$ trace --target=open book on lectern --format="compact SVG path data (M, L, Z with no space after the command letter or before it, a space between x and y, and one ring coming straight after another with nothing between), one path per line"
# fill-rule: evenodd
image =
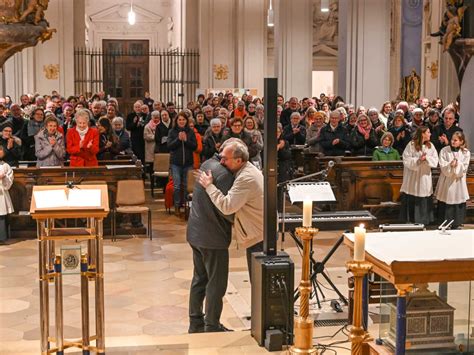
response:
M101 207L101 190L97 189L70 189L66 191L65 189L59 189L55 190L49 190L35 191L33 192L37 209L57 208L92 207Z
M287 188L291 203L304 201L307 200L315 202L332 202L336 201L336 199L329 182L294 182L292 183L288 183Z

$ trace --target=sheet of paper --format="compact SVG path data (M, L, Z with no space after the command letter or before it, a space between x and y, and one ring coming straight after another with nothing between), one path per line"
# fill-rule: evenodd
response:
M67 198L66 194L64 190L45 190L41 191L35 191L33 192L37 208L52 208L65 207L68 205Z
M101 190L97 189L82 189L78 188L69 190L68 201L68 205L66 206L73 207L101 207Z
M290 199L292 203L300 201L308 200L320 202L332 201L336 201L334 194L330 185L328 182L299 182L295 183L288 183L288 192Z

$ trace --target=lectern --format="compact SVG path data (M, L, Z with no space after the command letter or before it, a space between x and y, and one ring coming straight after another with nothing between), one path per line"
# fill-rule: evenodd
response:
M64 355L64 349L73 347L82 348L83 354L88 355L92 351L98 354L105 354L104 294L103 235L103 220L109 212L107 185L82 185L78 187L54 186L34 186L31 203L30 214L37 222L37 229L39 260L40 310L41 350L42 355L53 353ZM81 260L75 260L80 263L81 275L81 297L82 339L74 341L65 341L63 335L62 262L61 256L56 254L55 243L64 240L87 241L87 253L81 255ZM90 335L89 326L89 281L95 282L95 313L96 335ZM55 301L55 336L51 337L49 333L49 283L54 283ZM81 228L58 228L55 223L55 219L76 219L74 218L86 219L86 226ZM95 340L95 346L90 344Z

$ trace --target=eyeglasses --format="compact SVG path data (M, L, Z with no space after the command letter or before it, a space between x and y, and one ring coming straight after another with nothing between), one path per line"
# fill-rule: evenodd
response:
M242 127L242 124L233 124L232 127Z
M217 158L220 160L227 161L227 160L236 159L233 157L228 158L220 154L216 156L218 157Z

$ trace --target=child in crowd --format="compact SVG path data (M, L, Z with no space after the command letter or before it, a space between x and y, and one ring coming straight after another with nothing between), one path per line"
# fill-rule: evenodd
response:
M433 190L431 169L437 167L438 163L438 155L434 146L430 141L431 134L428 127L422 126L417 129L411 142L408 144L403 153L403 162L404 168L402 185L400 190L401 194L401 212L400 217L403 222L408 223L419 223L427 225L434 221L432 198Z
M466 174L469 166L471 153L467 148L464 134L458 131L454 133L451 139L450 145L441 149L439 156L439 162L441 173L436 188L435 195L438 201L438 218L440 223L446 220L449 222L452 221L451 229L457 229L463 224L466 212L466 201L470 199L466 179Z

